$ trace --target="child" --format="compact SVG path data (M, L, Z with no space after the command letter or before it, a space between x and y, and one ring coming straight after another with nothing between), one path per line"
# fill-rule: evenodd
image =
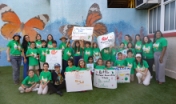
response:
M131 68L130 75L130 80L133 81L134 81L134 74L135 72L134 71L133 64L135 60L134 56L133 58L133 54L132 50L128 50L127 53L127 57L124 62L125 66L129 68Z
M59 49L60 49L64 50L66 47L66 42L67 38L64 36L63 36L59 39L62 41L59 45Z
M97 61L97 65L96 65L95 69L102 70L106 69L105 68L104 64L103 66L103 61L100 57Z
M50 93L48 94L56 93L61 96L64 94L59 90L66 88L65 87L65 81L62 75L61 74L60 69L60 65L61 64L57 63L53 65L55 66L54 67L55 71L52 72L52 83L48 83L48 86L50 90Z
M41 36L40 34L37 34L35 44L36 42L36 48L41 48L42 47Z
M90 42L87 42L85 43L86 47L85 49L82 44L82 48L84 49L84 60L87 64L88 57L93 55L92 48L90 47L91 45L90 46L91 43Z
M138 33L135 37L135 43L134 41L135 48L135 52L138 53L142 54L142 43L141 38L139 34Z
M40 68L43 69L43 63L46 62L46 54L48 53L48 49L46 47L46 41L44 40L40 41L42 42L42 47L40 48L38 48L39 59L40 63Z
M80 59L78 63L78 65L77 70L81 71L82 70L87 70L85 62L83 59Z
M124 43L122 43L124 42L120 43L120 47L118 48L117 52L120 52L125 49L124 47Z
M49 49L51 50L59 50L59 48L57 46L57 41L53 40L52 43L52 48Z
M103 63L105 64L107 60L111 60L111 54L110 56L111 52L111 50L108 46L108 48L104 48L101 52Z
M73 61L73 59L68 59L68 66L66 68L65 72L68 72L76 71L77 67L76 69L76 66L74 66ZM65 73L65 74L66 74L67 73Z
M53 37L50 33L47 37L47 48L52 48L52 45Z
M39 81L39 80L36 74L35 75L33 70L29 70L28 72L28 76L22 81L22 84L19 88L20 93L22 93L26 92L27 94L27 92L36 91L38 90L39 84L36 83Z
M116 57L117 49L115 47L115 46L111 48L111 63L113 66L117 58Z
M114 70L111 65L111 61L109 60L107 61L106 62L106 69L109 70Z
M27 51L26 54L27 57L29 57L29 70L34 70L35 69L38 76L39 76L39 66L37 53L38 53L37 49L35 49L35 42L31 42L30 47Z
M67 66L68 66L68 61L67 63L68 59L72 58L73 54L73 51L71 47L70 48L71 44L70 46L70 41L68 41L66 45L66 48L64 49L63 56L63 66L62 75L64 73Z
M127 46L128 51L129 50L133 50L132 51L134 57L136 53L135 54L135 50L132 43L130 41Z
M93 57L95 64L100 57L101 59L100 48L99 50L98 46L96 42L94 42L92 48L93 46L92 50L93 48Z
M42 72L40 74L40 85L38 90L38 94L46 94L48 90L48 85L47 84L49 83L51 79L51 74L49 70L48 72L49 64L45 62L43 65L43 69L44 68Z
M122 58L122 53L120 51L118 54L118 60L115 61L115 66L120 67L124 67L124 60Z

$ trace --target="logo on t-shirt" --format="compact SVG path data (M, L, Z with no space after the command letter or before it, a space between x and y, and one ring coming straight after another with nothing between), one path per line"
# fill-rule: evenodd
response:
M150 47L148 47L144 46L143 49L144 52L149 53L150 51Z
M159 43L154 43L153 46L154 48L158 49L159 45Z
M90 55L90 51L86 51L85 53L86 55Z
M137 45L136 43L135 47L138 51L139 50L141 49L141 45Z

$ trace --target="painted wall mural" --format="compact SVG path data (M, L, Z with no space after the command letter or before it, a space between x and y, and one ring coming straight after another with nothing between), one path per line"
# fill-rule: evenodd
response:
M52 34L56 40L60 43L59 38L63 35L70 37L73 26L89 26L94 27L94 37L101 35L111 32L115 32L116 38L116 44L118 44L124 39L124 35L128 34L134 37L136 33L142 36L147 34L147 11L145 10L128 9L114 8L107 8L107 1L105 0L47 0L37 0L24 1L18 0L14 1L8 0L1 0L0 5L0 13L1 17L0 24L1 29L0 38L0 66L5 66L10 65L6 60L6 54L5 52L7 43L13 36L14 32L20 32L21 36L25 34L29 34L32 40L34 40L37 33L41 34L43 39L47 39L46 38L48 34Z

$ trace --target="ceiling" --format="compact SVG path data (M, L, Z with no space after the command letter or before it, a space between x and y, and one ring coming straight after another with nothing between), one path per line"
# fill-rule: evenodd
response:
M128 1L130 0L108 0L108 8L128 8Z

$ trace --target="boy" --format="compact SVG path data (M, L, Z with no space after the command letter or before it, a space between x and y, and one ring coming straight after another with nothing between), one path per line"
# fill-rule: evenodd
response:
M52 43L52 48L49 50L59 50L59 48L57 46L57 41L53 40Z
M30 45L30 48L27 50L26 55L28 58L29 56L29 70L31 70L35 69L38 76L39 76L39 68L38 57L37 53L38 53L37 49L35 47L35 42L32 41Z
M59 45L59 49L60 49L64 50L66 47L66 42L67 38L64 36L63 36L59 39L62 41Z
M120 67L124 67L124 60L122 58L122 53L120 51L118 54L118 60L115 61L115 66Z

